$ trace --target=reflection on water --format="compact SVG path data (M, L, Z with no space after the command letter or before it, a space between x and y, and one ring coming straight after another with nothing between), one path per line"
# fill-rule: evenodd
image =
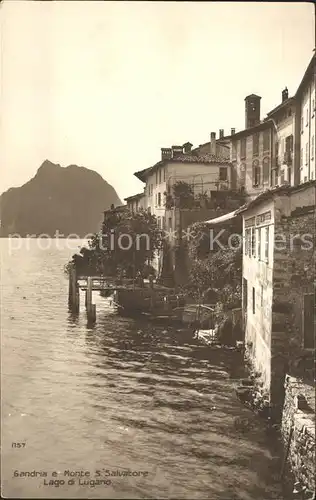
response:
M67 281L62 269L72 252L55 248L44 251L37 249L35 239L29 252L6 252L6 240L0 240L2 251L2 465L3 495L8 497L37 498L168 498L237 500L281 498L273 449L267 446L267 437L261 423L237 401L234 392L234 378L241 376L236 353L203 347L194 343L190 333L117 316L110 305L110 301L95 295L97 306L97 323L94 328L87 328L82 299L80 316L71 315L67 309ZM44 485L44 477L13 477L15 471L46 471L48 483L54 470L58 479L65 480L65 484ZM247 416L254 425L243 433L233 424L238 416ZM90 471L91 477L75 478L75 484L68 484L67 471ZM127 472L132 469L134 475L106 477L106 469ZM111 481L111 485L88 483L99 477ZM12 443L25 442L25 448L12 448Z

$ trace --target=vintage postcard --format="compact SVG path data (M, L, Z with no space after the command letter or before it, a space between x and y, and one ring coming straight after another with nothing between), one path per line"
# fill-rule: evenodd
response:
M305 2L252 2L64 1L1 0L0 5L1 64L0 231L1 285L1 493L3 498L61 499L310 500L315 499L315 270L316 118L315 5Z

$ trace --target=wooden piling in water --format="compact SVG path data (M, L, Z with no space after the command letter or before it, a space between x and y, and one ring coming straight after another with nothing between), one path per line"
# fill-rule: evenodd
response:
M87 281L86 300L86 306L88 323L95 323L96 319L96 305L92 303L92 295L93 281L91 277L88 277Z
M79 312L80 304L80 300L79 285L78 285L76 269L74 265L72 265L69 271L69 288L68 301L69 305L73 312Z

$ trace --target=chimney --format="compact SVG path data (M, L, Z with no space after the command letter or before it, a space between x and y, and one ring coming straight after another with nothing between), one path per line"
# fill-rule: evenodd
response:
M231 128L231 135L234 135L236 131L236 129L235 128Z
M178 157L183 154L183 146L172 146L172 158L174 158Z
M288 90L286 86L285 88L282 92L282 103L288 99Z
M261 97L254 94L251 94L245 98L245 129L250 128L255 126L259 124L260 122L260 103Z
M220 129L219 132L219 139L223 138L224 136L224 129Z
M216 156L216 132L211 132L210 137L210 153L215 156Z
M188 142L183 145L184 151L184 153L188 154L189 152L190 154L193 145L189 142Z
M171 148L161 148L161 160L171 159L172 157L172 152Z

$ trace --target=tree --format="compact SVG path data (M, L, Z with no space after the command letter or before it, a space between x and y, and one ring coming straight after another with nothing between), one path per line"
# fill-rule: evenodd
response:
M142 274L150 272L150 264L153 259L155 251L160 247L161 241L161 233L157 228L156 217L145 211L141 211L136 213L132 213L127 210L118 212L114 210L106 213L101 232L95 234L89 241L89 249L84 248L80 251L84 264L89 271L98 274L113 276L123 273L130 278L134 278L139 271ZM81 270L84 266L79 263Z

